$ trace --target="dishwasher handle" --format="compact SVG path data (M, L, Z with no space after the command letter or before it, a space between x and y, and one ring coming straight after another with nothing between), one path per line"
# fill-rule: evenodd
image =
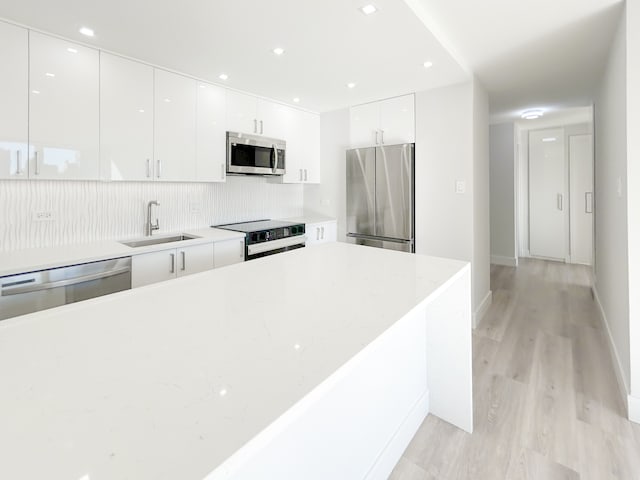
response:
M56 288L61 287L69 286L119 275L131 271L131 267L125 267L117 269L104 272L100 272L83 276L51 282L20 287L12 288L10 290L0 289L0 296L8 296L29 293Z

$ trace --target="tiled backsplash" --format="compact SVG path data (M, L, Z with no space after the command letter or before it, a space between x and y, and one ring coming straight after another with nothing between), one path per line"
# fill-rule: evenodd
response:
M157 209L161 229L159 233L177 232L184 229L231 222L269 218L283 218L303 215L303 187L299 185L278 184L261 177L228 177L226 183L215 184L193 183L169 183L37 181L0 181L0 251L117 239L143 235L148 200L158 200L161 205ZM53 220L36 220L36 213L52 212Z

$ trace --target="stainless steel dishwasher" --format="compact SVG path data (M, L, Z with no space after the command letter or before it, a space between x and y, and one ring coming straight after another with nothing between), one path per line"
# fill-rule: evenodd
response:
M80 301L124 290L131 289L131 257L125 257L31 272L8 276L0 277L0 320Z

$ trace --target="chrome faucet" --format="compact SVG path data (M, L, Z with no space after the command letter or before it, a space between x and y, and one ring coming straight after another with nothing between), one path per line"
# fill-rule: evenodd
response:
M159 221L156 216L155 224L151 223L152 207L153 205L160 206L159 202L155 200L151 200L153 201L148 202L147 209L147 215L145 236L151 236L154 230L159 230Z

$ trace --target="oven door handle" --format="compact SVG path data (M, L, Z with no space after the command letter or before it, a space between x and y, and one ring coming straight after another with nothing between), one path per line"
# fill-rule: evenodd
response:
M272 169L272 173L275 174L277 173L278 159L278 151L277 146L278 145L274 144L272 146L274 153L274 161Z
M250 256L278 249L296 245L304 245L306 242L306 235L299 235L297 236L284 238L260 243L256 244L248 245L247 250L247 255Z

